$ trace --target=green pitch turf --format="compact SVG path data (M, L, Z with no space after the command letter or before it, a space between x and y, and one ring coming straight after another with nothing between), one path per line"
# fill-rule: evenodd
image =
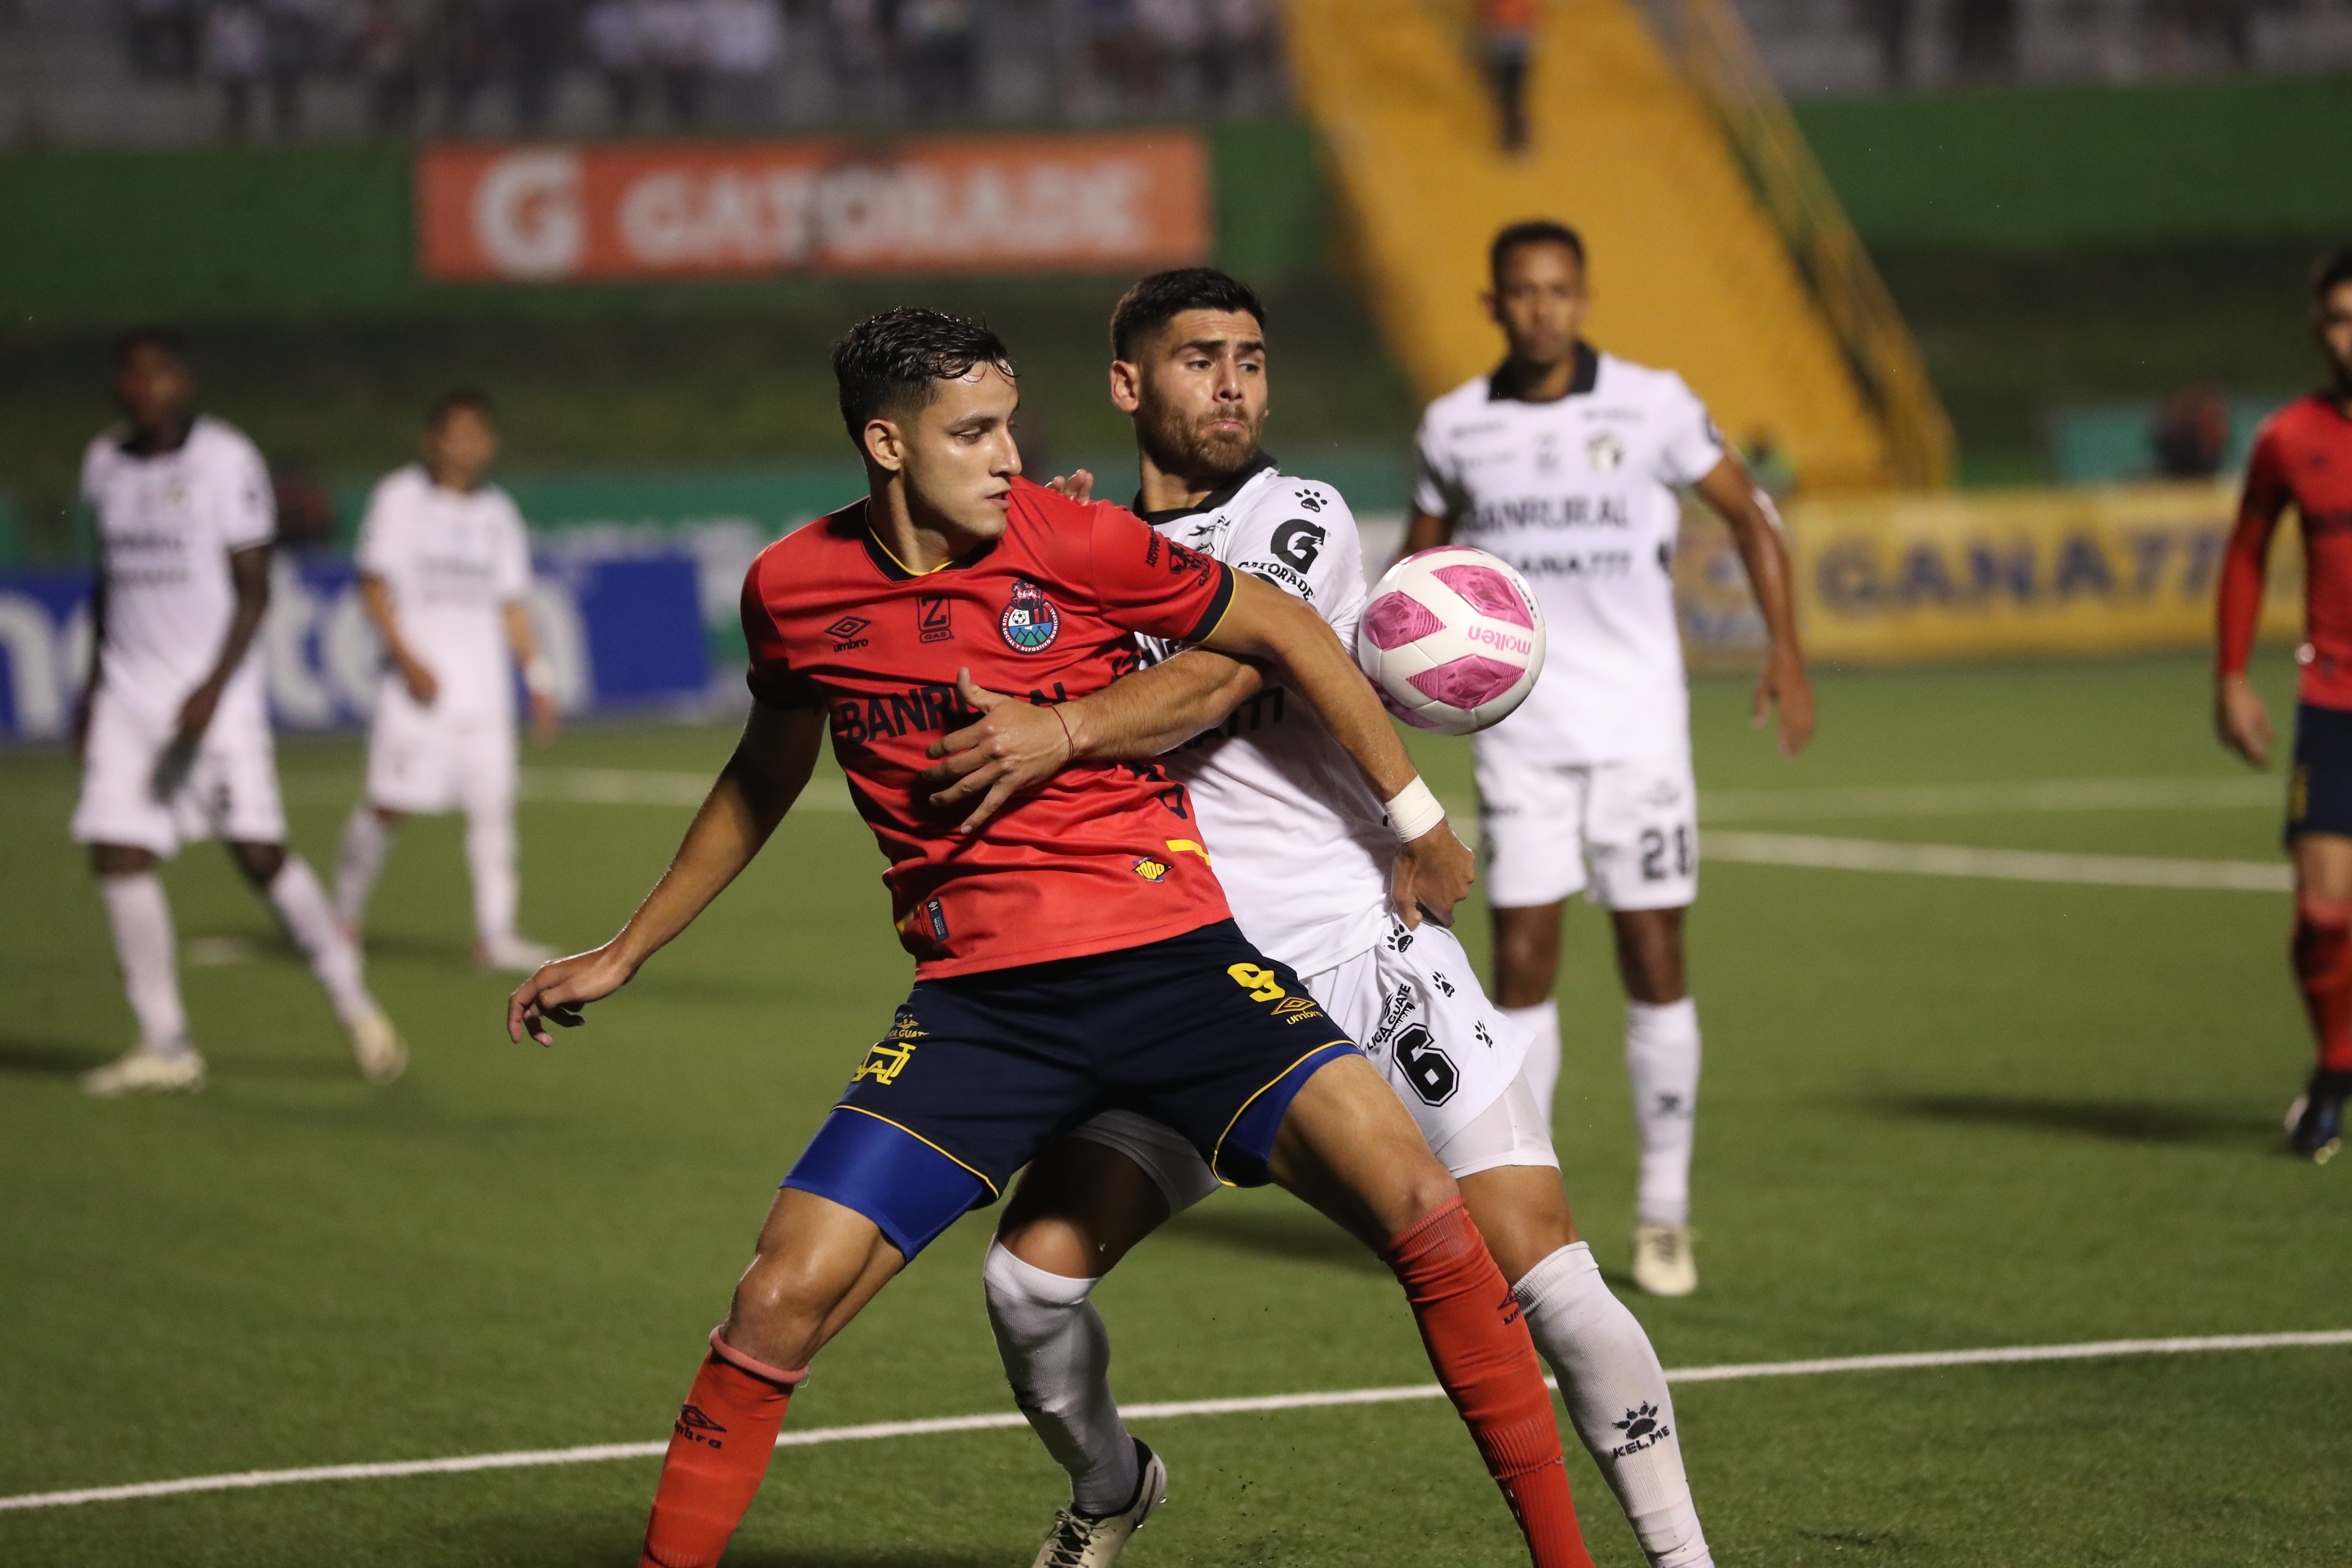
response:
M400 842L379 899L371 974L415 1049L412 1073L388 1090L358 1082L318 994L215 849L197 847L167 873L184 943L215 962L183 971L212 1086L198 1098L93 1104L70 1079L131 1038L96 900L63 831L73 773L57 754L0 759L0 1495L213 1473L660 1438L778 1179L906 987L868 837L850 816L796 817L698 928L551 1052L503 1039L500 980L472 972L456 825L416 823ZM1668 1365L2352 1325L2345 1220L2352 1160L2321 1170L2280 1153L2279 1116L2306 1065L2278 895L2032 885L1713 864L1693 924L1694 973L1708 1040L1696 1173L1701 1292L1635 1305ZM2340 1347L1686 1384L1676 1394L1689 1466L1720 1563L1729 1564L2309 1564L2352 1560L2352 1352ZM1703 681L1695 711L1703 785L1727 789L2230 773L2206 731L2202 665L2188 659L1823 677L1821 741L1792 763L1745 729L1743 683ZM1517 1540L1451 1413L1433 1402L1142 1423L1172 1466L1171 1501L1129 1556L1137 1566L1511 1564ZM104 1564L630 1564L656 1465L634 1460L0 1512L0 1562ZM1124 1398L1160 1401L1422 1383L1428 1372L1391 1282L1334 1228L1278 1193L1226 1193L1145 1247L1101 1290ZM1063 1486L1034 1441L1017 1429L782 1451L729 1561L756 1568L979 1568L1025 1563ZM1007 1409L977 1282L991 1215L953 1228L824 1354L791 1418L800 1427ZM1605 1266L1622 1286L1633 1173L1615 993L1597 921L1580 910L1561 988L1570 1046L1557 1122L1571 1196ZM525 916L534 935L583 945L606 935L662 867L686 815L676 808L533 804L523 808ZM2121 854L2273 859L2275 813L2252 808L1819 821L1791 831ZM539 764L709 771L731 743L724 730L633 727L578 730ZM283 746L295 841L323 868L359 773L354 742ZM1570 1470L1597 1559L1620 1568L1639 1557L1604 1489L1571 1442ZM1423 748L1447 794L1468 793L1465 748Z

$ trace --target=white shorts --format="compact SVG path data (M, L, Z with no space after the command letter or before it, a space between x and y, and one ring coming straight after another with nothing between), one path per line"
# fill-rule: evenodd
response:
M1591 904L1615 910L1681 908L1695 902L1697 888L1698 841L1696 785L1688 756L1575 765L1536 763L1496 748L1475 747L1487 900L1495 908L1550 905L1582 891Z
M102 685L94 701L85 749L81 789L69 830L76 843L133 846L168 859L186 842L213 838L242 843L283 844L287 834L267 712L258 700L225 700L201 742L187 777L168 801L156 799L152 785L155 769L174 731L176 709L169 716L144 714L114 699Z
M1307 989L1378 1068L1413 1116L1428 1143L1456 1178L1510 1164L1558 1166L1548 1127L1521 1073L1528 1038L1488 1001L1457 938L1430 921L1410 931L1392 918L1381 944L1320 973L1302 977ZM1111 1110L1088 1120L1072 1134L1124 1152L1153 1178L1174 1213L1198 1202L1221 1184L1189 1142L1173 1130L1138 1113Z
M518 772L515 724L510 717L498 714L446 716L418 705L404 693L387 690L380 697L371 723L367 763L367 799L375 806L416 815L510 809L516 793Z

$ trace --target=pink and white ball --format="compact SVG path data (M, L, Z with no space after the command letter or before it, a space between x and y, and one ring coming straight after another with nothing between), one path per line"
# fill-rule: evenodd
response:
M1521 574L1494 554L1470 547L1449 546L1423 551L1400 561L1376 584L1359 627L1358 658L1390 710L1412 726L1457 736L1489 728L1511 713L1531 690L1541 670L1546 646L1542 615Z

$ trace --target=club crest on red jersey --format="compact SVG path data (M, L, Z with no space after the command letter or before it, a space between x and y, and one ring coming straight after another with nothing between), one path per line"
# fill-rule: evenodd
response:
M1055 642L1061 626L1061 618L1038 584L1024 578L1013 582L1009 601L1000 619L1000 629L1006 644L1019 653L1031 654L1042 651Z

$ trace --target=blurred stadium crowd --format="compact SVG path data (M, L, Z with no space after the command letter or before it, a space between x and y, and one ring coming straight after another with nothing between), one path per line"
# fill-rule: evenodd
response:
M90 16L52 17L51 75L86 92L110 75L115 91L153 105L175 99L182 137L364 132L385 134L682 132L894 120L1082 121L1176 112L1190 117L1265 112L1283 106L1274 0L118 0L103 21L110 60L89 58ZM19 5L18 27L28 27L37 5Z

